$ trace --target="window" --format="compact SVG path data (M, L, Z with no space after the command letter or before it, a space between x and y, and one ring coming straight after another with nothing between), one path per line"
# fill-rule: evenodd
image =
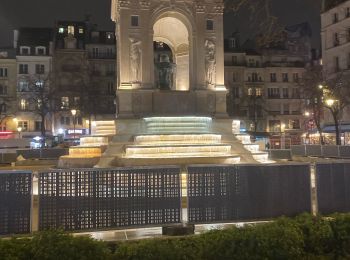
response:
M112 63L107 65L107 70L106 72L107 76L114 76L115 74L115 65Z
M233 71L232 80L234 82L238 82L239 78L239 77L238 73L234 72Z
M45 65L41 64L36 64L36 74L44 74L45 72Z
M299 90L298 88L293 88L292 91L292 98L297 99L301 98L300 97Z
M283 88L282 92L283 91L282 95L283 93L283 98L289 98L289 89L287 88Z
M280 89L278 88L268 88L268 97L271 98L280 98Z
M339 38L339 34L338 33L334 33L334 37L333 35L334 41L334 46L338 46L340 43Z
M44 47L36 47L36 55L45 55L46 53L46 48Z
M131 26L134 27L138 27L139 25L139 16L137 15L132 15L131 18Z
M28 74L28 64L19 64L19 74Z
M22 131L26 132L24 131L28 131L28 121L18 121L18 128L19 126L22 130Z
M35 121L35 131L41 131L41 121Z
M114 82L110 81L109 83L108 81L107 92L109 95L114 95Z
M339 57L335 57L334 60L335 65L334 63L335 66L333 67L335 68L335 72L338 72L340 70Z
M24 80L20 81L19 82L18 87L18 91L21 92L29 91L29 83L26 81L22 81Z
M293 81L295 82L299 82L299 73L293 73Z
M22 46L20 48L20 54L23 55L30 55L30 47Z
M27 104L28 106L27 101L26 99L20 99L19 108L21 110L26 110L27 108Z
M209 32L210 31L214 30L214 21L211 19L207 19L206 24L206 28Z
M42 104L43 104L41 99L38 99L37 102L36 107L37 105L37 109L41 109L42 108Z
M338 13L334 13L333 16L333 23L337 23L338 21Z
M256 96L262 96L262 88L256 88L255 90L256 94L255 92Z
M7 111L7 104L6 103L2 103L1 105L0 103L0 115L2 113L6 113ZM1 127L0 129L1 131Z
M236 48L236 39L234 38L230 38L229 41L229 45L231 49Z
M289 115L290 113L290 108L289 104L283 104L283 114L285 115Z
M61 109L69 109L69 97L61 97Z
M258 79L259 81L258 73L252 73L252 82L258 82Z
M282 73L282 81L284 82L288 82L289 81L288 74L289 73Z
M76 117L77 122L75 122L79 125L83 125L82 124L83 121L81 116L77 116L79 117ZM74 119L73 118L73 120L74 120Z
M348 7L347 6L345 16L346 18L350 17L350 8Z
M289 129L300 129L300 121L297 119L292 119L294 120L289 120Z
M238 64L237 60L237 56L232 56L232 63L233 65L237 65Z
M79 27L79 34L83 34L84 33L84 29L81 27Z
M0 77L7 77L8 75L8 69L6 68L0 68Z
M99 49L96 47L95 47L92 49L93 53L92 51L93 57L93 58L97 58L99 55Z
M75 29L73 25L69 25L71 26L68 26L68 34L73 35L74 35Z
M270 73L270 81L272 82L276 82L277 80L276 73Z
M74 105L75 107L79 107L80 105L80 97L74 97Z
M0 95L7 95L7 86L1 85L0 86Z
M37 88L43 88L44 84L44 81L42 80L40 80L36 82L35 85Z
M62 34L64 33L65 29L64 27L60 27L58 30L59 33Z
M113 33L111 32L107 32L106 34L106 38L109 40L113 39L114 37L113 38Z
M255 60L253 59L248 59L248 66L250 67L254 67L255 65Z
M233 87L232 90L232 94L234 98L239 98L239 87Z
M253 96L254 94L253 88L248 88L248 96Z
M61 125L70 125L70 117L61 116L61 117L60 121Z

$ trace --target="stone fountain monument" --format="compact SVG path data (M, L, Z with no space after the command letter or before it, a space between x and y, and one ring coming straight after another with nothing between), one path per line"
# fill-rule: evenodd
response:
M224 67L223 0L112 0L112 19L116 24L117 46L117 98L116 133L96 167L103 167L175 164L185 166L191 164L208 164L250 162L265 161L267 155L258 151L257 146L250 143L249 136L240 135L238 123L228 117L226 110L226 99L227 91L224 85ZM167 45L171 54L172 62L165 54L158 63L155 59L155 43Z

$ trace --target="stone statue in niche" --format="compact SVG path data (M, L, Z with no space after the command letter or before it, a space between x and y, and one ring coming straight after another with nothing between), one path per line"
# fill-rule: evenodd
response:
M132 83L136 83L141 82L141 60L142 56L141 41L137 40L138 39L131 38L130 41L130 78Z
M156 65L157 69L157 73L158 85L161 90L170 90L174 89L176 80L176 64L170 62L169 56L167 54L163 54L160 58L160 62Z
M215 43L211 40L206 40L205 45L205 63L206 75L206 79L207 87L211 87L215 86L216 68L216 60L215 56L216 52L215 50L216 48Z

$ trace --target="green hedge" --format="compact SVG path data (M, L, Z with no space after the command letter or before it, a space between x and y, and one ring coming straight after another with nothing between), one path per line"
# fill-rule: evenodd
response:
M222 230L211 231L201 235L174 238L151 239L136 241L119 242L111 244L94 240L87 237L75 237L60 231L51 231L35 234L33 239L25 238L15 238L8 240L4 239L0 240L0 259L38 259L42 260L49 259L131 259L135 260L176 259L350 259L350 214L344 214L333 215L329 218L316 217L306 214L293 219L281 218L273 222L255 225L248 225L242 228L233 228Z

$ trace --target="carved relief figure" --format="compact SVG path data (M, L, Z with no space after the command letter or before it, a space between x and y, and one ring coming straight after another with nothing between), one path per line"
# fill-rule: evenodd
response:
M216 57L215 47L216 49L215 43L211 40L206 40L205 45L205 63L206 75L206 79L207 87L213 86L215 85L216 67L216 60L215 55Z
M131 38L130 41L130 76L131 82L135 83L140 82L141 82L141 62L142 54L141 45L141 41L137 40L138 39Z

